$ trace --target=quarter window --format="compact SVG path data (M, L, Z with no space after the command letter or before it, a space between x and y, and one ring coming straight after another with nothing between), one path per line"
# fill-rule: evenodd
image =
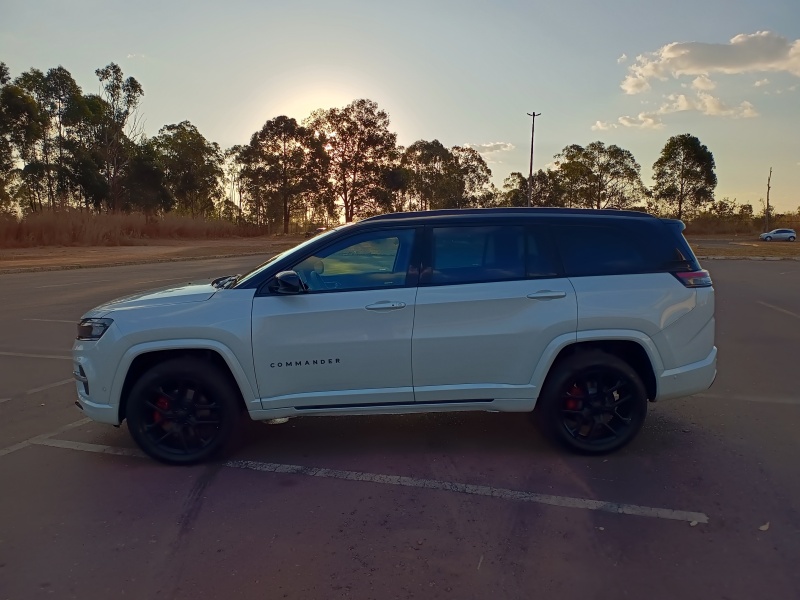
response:
M647 272L647 262L637 247L636 242L625 229L597 226L573 226L559 228L558 243L566 274L570 276L589 276L639 273Z

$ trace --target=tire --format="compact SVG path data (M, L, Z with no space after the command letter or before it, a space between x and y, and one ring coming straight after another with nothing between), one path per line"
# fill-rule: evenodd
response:
M231 441L238 425L240 413L238 398L225 373L211 363L191 358L169 360L156 365L143 374L132 388L127 402L126 417L130 433L141 449L152 458L168 464L187 465L205 461L217 454Z
M789 242L794 242L796 238L794 236L790 236L788 239Z
M773 240L771 236L767 236L763 239L768 242Z
M536 407L536 420L547 436L574 451L584 454L604 454L620 449L635 438L646 418L648 401L646 389L639 375L628 363L616 356L599 350L576 353L558 362L549 372Z

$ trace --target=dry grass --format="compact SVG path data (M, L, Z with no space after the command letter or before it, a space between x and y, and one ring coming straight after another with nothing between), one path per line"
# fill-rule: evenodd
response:
M229 221L196 219L187 216L169 215L148 221L143 214L94 214L76 211L34 213L20 220L12 217L0 218L0 247L11 248L41 246L124 246L149 244L152 240L175 239L212 239L256 235L255 231L249 228L239 227Z
M739 258L757 257L762 258L791 258L800 259L800 244L796 243L776 242L731 242L727 244L713 244L705 243L701 240L689 240L696 255L701 256Z

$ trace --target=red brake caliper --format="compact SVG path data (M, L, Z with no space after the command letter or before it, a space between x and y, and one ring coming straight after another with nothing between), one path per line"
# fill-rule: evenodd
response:
M581 407L581 399L584 395L583 391L575 384L573 384L572 388L569 390L568 395L566 402L566 408L569 410L579 410Z
M158 408L165 411L169 409L169 403L168 399L163 396L158 398L156 405ZM154 411L153 419L155 424L159 423L164 419L159 411Z

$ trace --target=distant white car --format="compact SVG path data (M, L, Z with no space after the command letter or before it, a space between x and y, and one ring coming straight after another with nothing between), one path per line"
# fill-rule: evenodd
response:
M787 241L794 242L796 238L796 233L794 229L776 229L769 232L760 234L759 238L763 241Z

